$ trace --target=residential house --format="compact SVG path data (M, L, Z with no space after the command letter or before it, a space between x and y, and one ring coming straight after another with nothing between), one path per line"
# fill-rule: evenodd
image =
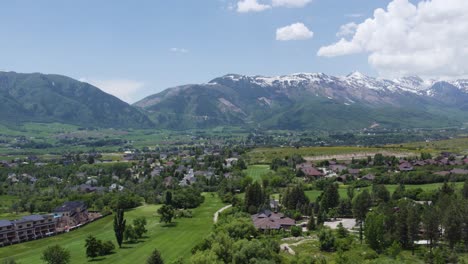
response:
M348 173L354 176L356 176L360 174L360 169L348 169Z
M450 172L451 174L464 175L468 175L468 170L464 169L460 169L456 168L454 170L453 168Z
M283 229L287 230L291 227L295 225L295 220L292 219L285 216L284 214L280 213L273 212L269 210L266 210L262 212L251 216L254 225L256 229L263 230L278 230Z
M301 170L305 175L306 177L311 178L319 178L324 176L324 174L320 171L314 167L309 163L303 163L296 166L297 171L298 170Z
M364 176L360 179L363 180L371 181L375 180L375 175L371 174L368 174Z
M414 169L412 165L408 162L404 162L399 165L399 170L402 171L412 171Z

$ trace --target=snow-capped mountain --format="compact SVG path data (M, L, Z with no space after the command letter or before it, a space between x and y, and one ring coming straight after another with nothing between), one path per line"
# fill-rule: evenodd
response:
M404 127L423 126L428 122L436 126L452 125L467 118L466 111L468 104L468 80L444 81L424 80L418 77L404 77L391 80L367 76L357 71L345 76L333 76L322 73L300 73L278 76L253 76L230 74L217 78L205 84L179 86L148 97L135 104L137 106L152 113L161 123L178 122L168 126L178 127L180 123L186 127L231 124L255 124L268 127L295 128L327 126L349 128L364 127L371 122L387 123L389 127L394 126ZM176 119L168 117L169 113L176 116Z

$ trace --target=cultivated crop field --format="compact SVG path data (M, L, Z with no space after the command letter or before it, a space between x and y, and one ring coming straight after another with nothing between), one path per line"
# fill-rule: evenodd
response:
M219 209L224 206L216 195L205 194L205 202L199 207L193 210L193 218L187 218L175 219L173 225L166 225L159 223L159 217L155 214L159 206L155 205L145 205L129 211L125 215L127 223L131 223L135 217L145 216L148 222L146 238L142 239L139 243L131 244L124 244L122 249L116 249L115 253L108 256L98 258L93 262L103 263L126 263L130 264L139 263L145 263L147 258L155 248L159 250L166 263L169 263L180 258L187 259L191 254L191 249L206 236L209 234L213 225L213 214ZM6 247L0 248L0 261L10 257L21 263L35 264L36 263L43 263L40 259L42 252L50 245L58 244L68 249L71 254L71 263L85 263L89 261L86 258L84 244L87 236L93 235L102 240L110 240L116 244L113 229L113 216L108 216L78 230L65 234L45 239L38 240Z
M364 157L370 155L372 156L377 153L390 153L394 155L401 155L405 156L412 155L419 155L419 151L409 151L406 149L398 147L384 147L380 148L372 147L352 147L340 146L338 147L307 147L295 148L291 147L277 148L257 148L249 152L247 156L250 164L264 164L269 163L276 158L282 158L296 154L311 160L330 159L334 158L341 159L351 159L352 154L358 157L364 155Z

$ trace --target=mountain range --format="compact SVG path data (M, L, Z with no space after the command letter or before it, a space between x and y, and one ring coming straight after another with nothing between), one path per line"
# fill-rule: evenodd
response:
M330 130L359 129L378 126L390 128L426 128L459 126L468 119L468 80L446 81L424 80L418 77L406 77L394 80L378 79L355 72L343 77L337 77L319 73L302 73L273 77L230 74L215 79L205 84L186 85L175 87L145 98L133 105L147 112L156 124L170 128L208 127L218 125L236 125L274 129L317 129Z
M360 129L372 127L397 128L434 128L459 126L468 121L468 80L445 81L425 80L418 77L407 77L391 80L370 77L357 72L342 77L338 77L320 73L301 73L272 77L228 74L204 84L194 84L175 87L147 97L132 105L126 103L113 96L103 92L90 84L59 75L47 75L38 73L24 74L12 72L0 72L0 123L7 124L29 122L58 122L86 126L125 128L163 128L174 129L207 128L218 126L240 126L254 128L279 129L301 129L338 130Z

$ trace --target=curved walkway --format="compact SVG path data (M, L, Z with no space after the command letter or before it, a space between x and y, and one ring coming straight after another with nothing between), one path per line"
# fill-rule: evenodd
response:
M280 249L284 251L290 253L288 254L294 255L296 254L294 250L290 247L293 246L297 246L303 243L314 240L313 238L304 238L295 243L290 244L286 243L284 243L280 245Z
M213 219L214 223L217 223L219 215L221 212L231 207L232 207L232 205L228 205L224 207L215 212Z

